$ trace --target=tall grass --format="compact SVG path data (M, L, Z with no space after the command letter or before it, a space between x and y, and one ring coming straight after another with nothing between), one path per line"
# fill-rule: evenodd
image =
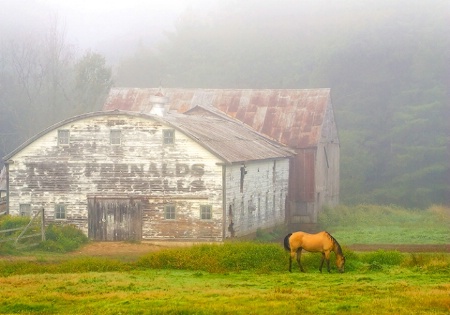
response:
M5 230L17 229L19 230L4 232L0 233L0 254L13 254L18 255L29 252L32 247L35 250L64 253L72 251L77 249L88 242L87 236L79 229L72 225L59 225L51 224L46 227L45 234L46 240L38 243L37 246L26 246L18 247L15 243L16 238L19 236L30 221L29 217L7 215L7 216L0 217L0 230L4 231ZM25 246L29 242L25 241Z
M126 262L109 258L74 257L61 261L0 260L0 277L29 274L53 274L99 272L127 272L150 269L169 270L187 270L220 274L237 273L245 271L257 274L283 273L288 271L289 255L280 244L267 244L248 242L231 242L220 245L216 244L206 244L189 247L170 248L147 254L134 262ZM344 247L344 254L346 258L346 273L364 273L385 270L395 268L403 268L450 275L450 255L442 253L418 253L412 254L395 251L381 251L356 253ZM307 273L318 273L321 255L317 253L311 253L303 252L301 259ZM333 254L330 261L332 272L336 274L335 257ZM297 264L293 260L293 272L298 274L299 270Z
M210 272L226 272L246 270L252 270L259 272L281 271L286 269L287 256L285 250L278 244L263 244L248 242L232 242L221 244L203 244L185 248L174 248L152 253L145 256L138 260L137 266L149 268L164 269L176 269L199 270Z

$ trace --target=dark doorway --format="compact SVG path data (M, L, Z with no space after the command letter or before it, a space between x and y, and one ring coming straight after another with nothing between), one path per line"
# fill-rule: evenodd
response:
M142 218L139 200L133 200L132 198L102 197L93 197L88 199L88 235L90 239L97 241L129 241L131 240L140 241L142 237Z

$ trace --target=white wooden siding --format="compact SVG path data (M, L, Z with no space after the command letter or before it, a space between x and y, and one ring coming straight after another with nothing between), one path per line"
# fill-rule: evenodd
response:
M243 187L242 192L240 183L241 179L241 168L244 164L237 164L226 168L226 221L225 225L227 228L226 237L231 237L233 232L236 237L245 235L256 232L257 228L267 228L283 224L285 220L285 200L288 189L289 159L283 159L281 160L271 160L251 162L246 162L245 167L246 173L244 177ZM233 231L229 231L231 222L232 226Z
M44 135L23 149L13 157L14 163L9 165L10 177L10 214L19 215L19 204L25 202L30 203L33 211L45 207L48 222L54 220L54 206L60 202L67 205L66 222L75 224L87 234L87 199L88 195L107 196L129 195L135 198L142 197L143 212L143 238L180 237L220 239L222 235L222 168L218 165L221 161L192 140L179 132L175 132L175 145L162 145L162 130L171 127L152 120L122 115L116 117L110 115L93 117L70 123L60 128L70 130L70 146L58 146L56 129ZM163 219L163 208L160 203L171 198L177 203L178 219L170 222ZM199 203L212 205L212 220L205 222L199 219ZM122 145L110 145L110 129L122 131Z

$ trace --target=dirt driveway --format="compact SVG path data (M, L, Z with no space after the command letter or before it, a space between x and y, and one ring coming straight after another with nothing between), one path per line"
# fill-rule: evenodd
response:
M76 256L108 257L134 259L151 252L153 252L168 248L191 246L193 242L142 242L138 243L118 242L91 242L76 251L70 253L69 255Z

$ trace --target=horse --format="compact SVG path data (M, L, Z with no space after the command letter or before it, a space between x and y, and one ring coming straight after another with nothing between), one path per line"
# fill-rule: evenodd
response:
M340 273L344 272L345 259L341 247L335 238L327 232L323 231L316 234L310 234L300 231L297 232L289 233L284 239L284 248L290 252L289 263L289 272L291 272L292 260L295 256L301 271L304 272L303 266L301 264L301 253L302 249L311 252L322 252L322 260L319 269L322 274L323 261L326 260L328 273L330 271L330 267L329 262L331 250L336 254L336 265Z

